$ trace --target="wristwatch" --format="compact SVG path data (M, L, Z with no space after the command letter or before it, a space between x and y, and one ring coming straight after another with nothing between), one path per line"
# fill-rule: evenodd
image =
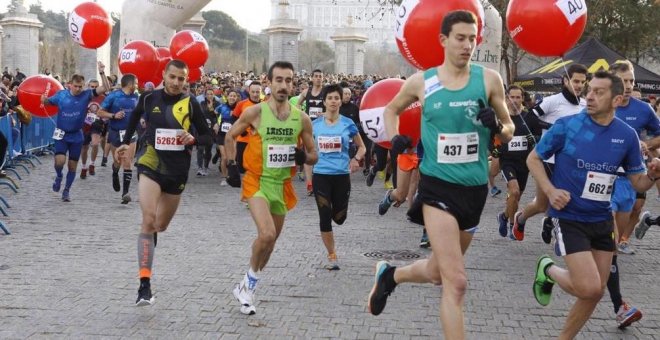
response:
M228 166L231 166L236 165L236 161L234 160L228 160L227 163Z

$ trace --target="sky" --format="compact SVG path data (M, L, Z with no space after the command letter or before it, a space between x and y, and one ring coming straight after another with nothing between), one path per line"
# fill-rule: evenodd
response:
M269 0L212 0L202 11L219 10L224 12L233 17L240 26L256 33L267 27L270 20L270 10L271 6ZM62 11L69 12L77 5L88 1L82 0L41 0L42 5L45 10L52 10L56 12ZM123 1L119 0L96 0L106 11L120 12L122 7ZM5 12L10 0L0 0L0 12ZM27 8L32 4L37 3L37 0L25 0L24 3ZM246 11L246 1L250 1L249 11Z

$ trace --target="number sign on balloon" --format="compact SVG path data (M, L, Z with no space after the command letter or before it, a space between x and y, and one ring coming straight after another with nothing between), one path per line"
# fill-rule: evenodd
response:
M586 0L512 0L508 3L506 18L507 29L515 43L524 50L534 55L543 57L556 56L562 56L574 46L580 38L585 28L587 20L587 9Z
M93 2L86 2L79 5L70 13L68 26L70 35L74 41L83 47L91 49L95 49L104 45L110 38L112 32L112 28L110 18L107 12L100 6Z

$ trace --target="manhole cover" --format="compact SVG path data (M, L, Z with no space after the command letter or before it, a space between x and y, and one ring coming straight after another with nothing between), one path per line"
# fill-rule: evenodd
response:
M8 265L2 264L4 265L0 265L0 270L6 270L10 268Z
M407 250L387 250L383 251L373 251L362 254L366 257L376 259L395 260L406 260L417 259L422 256L418 253Z

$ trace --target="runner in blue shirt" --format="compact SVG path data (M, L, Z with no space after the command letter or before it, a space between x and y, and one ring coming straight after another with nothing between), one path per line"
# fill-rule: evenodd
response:
M56 175L52 188L55 192L60 192L63 175L63 168L68 156L68 171L64 189L62 193L62 201L70 202L70 196L69 192L76 175L77 164L80 156L84 139L82 130L88 106L93 97L105 93L110 87L104 73L105 65L99 61L98 68L104 86L93 89L83 90L86 81L82 75L74 74L71 79L67 89L59 91L53 96L48 98L46 92L41 96L41 103L58 106L58 113L53 138L55 142L55 155L54 166Z
M110 144L110 151L114 154L116 148L122 145L122 141L126 138L130 138L130 146L128 151L120 163L118 157L113 157L112 172L112 184L115 192L119 192L122 187L120 186L119 173L120 165L123 169L123 179L122 204L128 204L131 200L129 193L129 189L132 178L132 164L136 149L137 135L129 136L124 136L133 112L138 102L138 96L136 92L138 81L136 76L132 74L124 74L121 79L121 89L116 90L109 94L102 103L99 113L100 117L109 119L108 140Z
M561 268L547 255L541 256L537 262L533 292L536 299L542 306L549 304L554 283L558 283L562 289L578 298L570 312L560 338L573 339L590 317L602 295L609 275L612 258L615 249L614 232L610 202L613 185L618 167L623 168L635 189L644 191L654 185L656 177L660 177L660 159L653 159L647 176L636 132L613 114L623 98L623 83L620 78L605 71L599 71L594 74L587 97L587 109L576 115L565 117L558 120L529 155L527 162L530 171L548 197L551 205L549 213L554 225L555 252L564 257L567 269ZM542 161L555 155L555 167L551 180L545 172Z
M645 154L656 149L660 146L660 121L649 104L636 99L631 96L634 86L634 69L631 63L627 61L623 61L613 64L609 69L622 79L624 84L624 98L622 103L615 111L616 117L622 120L632 127L637 133L641 142L642 150ZM639 221L639 217L646 198L646 192L634 192L628 180L623 177L618 179L613 196L613 204L616 208L616 224L619 234L617 239L619 253L626 254L634 254L634 250L629 243L629 239L635 226ZM648 140L644 140L644 135Z
M339 225L343 224L346 219L350 194L350 173L358 171L360 167L360 162L364 157L366 150L355 123L351 119L339 114L339 109L342 103L343 89L338 85L329 85L322 91L323 101L325 112L312 122L314 139L318 149L319 158L313 168L312 185L319 213L321 237L328 253L328 262L324 268L331 270L339 270L332 227L332 221ZM357 145L356 155L352 159L349 155L349 145L351 141Z

